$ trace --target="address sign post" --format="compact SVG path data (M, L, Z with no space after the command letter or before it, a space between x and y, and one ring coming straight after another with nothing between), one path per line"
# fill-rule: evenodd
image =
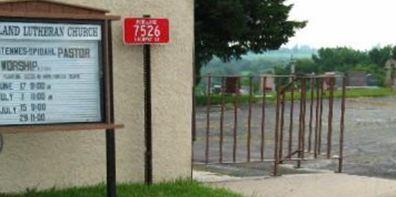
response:
M145 159L145 183L149 185L153 183L152 166L152 137L151 96L151 45L160 44L165 44L169 43L170 35L169 20L164 18L150 18L150 15L144 15L143 18L128 17L124 19L123 24L123 40L126 45L143 45L144 67L144 75L145 97L145 144L146 148Z

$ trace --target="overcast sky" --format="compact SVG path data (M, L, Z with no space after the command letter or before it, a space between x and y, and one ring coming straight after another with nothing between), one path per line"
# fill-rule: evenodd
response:
M303 29L298 31L295 37L291 38L289 43L285 46L291 47L297 44L302 45L306 44L316 48L325 47L347 46L362 50L369 49L377 45L383 46L389 44L396 44L396 0L288 0L287 3L293 3L294 7L290 14L290 19L304 20L308 20L307 26Z

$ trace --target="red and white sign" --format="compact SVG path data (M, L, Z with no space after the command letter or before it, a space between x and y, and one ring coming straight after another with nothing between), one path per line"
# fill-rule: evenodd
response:
M164 44L168 43L170 39L169 28L169 20L162 18L125 18L123 25L124 43L133 45L154 44Z

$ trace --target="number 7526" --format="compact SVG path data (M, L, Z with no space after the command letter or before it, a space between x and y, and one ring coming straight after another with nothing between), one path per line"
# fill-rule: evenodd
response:
M159 37L161 34L161 32L158 25L134 25L135 31L135 37Z

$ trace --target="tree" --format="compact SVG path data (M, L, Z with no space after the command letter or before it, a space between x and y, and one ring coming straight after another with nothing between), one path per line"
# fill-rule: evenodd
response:
M316 64L315 63L312 59L298 59L295 64L296 68L296 73L299 74L305 74L320 73L320 67Z
M294 36L296 30L304 27L306 22L288 20L289 13L293 5L285 5L285 0L195 0L195 49L196 73L199 73L200 67L216 56L224 61L228 61L234 58L238 59L244 54L250 51L257 53L277 49L283 44L287 42L290 37Z
M395 57L395 47L392 48L392 46L386 46L382 48L378 47L376 47L374 48L369 51L369 56L372 62L383 68L385 65L386 61L388 61L392 56Z
M305 64L304 69L317 65L317 68L321 73L329 71L335 71L347 73L352 71L356 71L363 72L371 76L375 80L375 84L382 86L384 85L385 77L385 71L384 67L387 60L392 57L395 58L396 56L396 47L388 46L382 48L377 46L369 51L362 51L349 48L345 47L331 48L323 48L319 49L317 55L313 55L314 64L312 65L307 62Z
M355 66L359 64L366 65L370 63L370 59L366 53L361 51L345 47L339 47L337 48L323 48L319 49L317 55L313 55L313 59L315 64L319 65L322 72L335 71L346 72Z

